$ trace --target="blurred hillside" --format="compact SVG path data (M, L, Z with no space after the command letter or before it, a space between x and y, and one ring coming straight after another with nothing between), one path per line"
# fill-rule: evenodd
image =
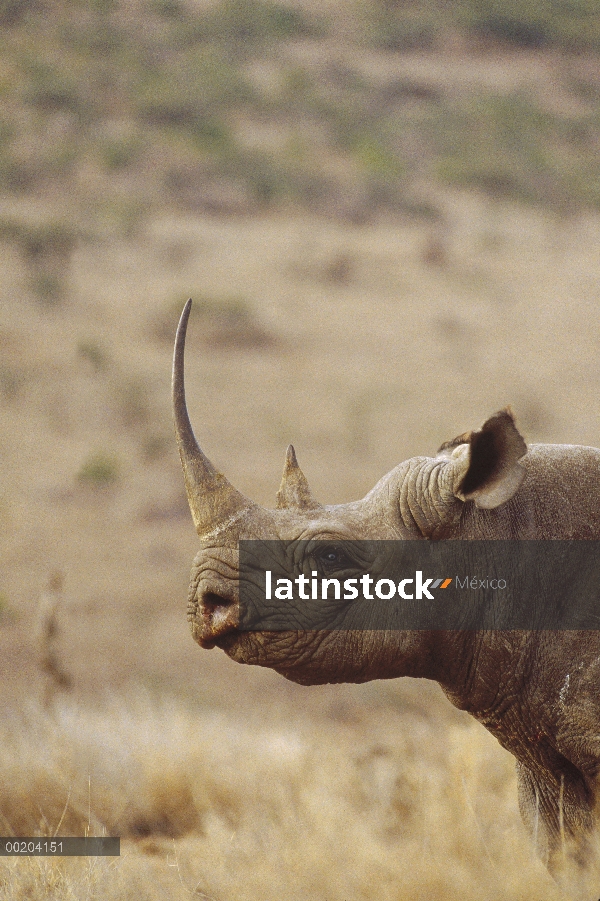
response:
M465 1L449 4L440 0L284 4L267 0L224 0L214 3L180 0L4 0L0 9L3 49L0 65L0 190L16 199L33 194L62 220L52 231L28 239L66 245L80 233L131 232L146 214L166 207L196 213L254 213L268 209L302 209L361 222L381 213L437 216L436 191L450 184L477 188L492 196L544 204L564 211L600 205L600 78L596 55L600 48L600 12L590 0ZM0 234L14 238L17 227L11 219L0 220ZM53 284L39 286L51 296Z
M192 643L185 617L188 575L196 545L172 430L169 390L172 340L183 302L193 296L186 369L191 418L204 450L241 491L273 506L287 444L292 441L316 496L326 504L356 499L403 458L429 453L510 402L526 440L600 445L600 15L594 2L463 0L456 2L299 2L168 0L0 0L0 655L2 671L0 757L0 832L110 830L123 834L128 856L115 863L1 860L0 899L203 897L218 901L320 898L338 901L559 898L559 891L533 857L518 816L512 760L489 734L450 706L436 686L409 681L300 688L267 671L234 665L218 649L204 653ZM63 584L60 603L45 627L52 654L40 648L39 598Z

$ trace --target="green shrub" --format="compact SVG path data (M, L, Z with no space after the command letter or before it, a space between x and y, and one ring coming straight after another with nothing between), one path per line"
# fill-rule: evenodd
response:
M597 124L589 117L584 116L580 120L564 119L544 110L529 97L519 94L508 96L485 93L441 109L430 119L427 128L432 143L436 145L436 173L442 180L468 187L477 187L495 196L502 196L526 202L543 203L559 208L597 203L593 189L600 176L600 163L594 151Z
M36 5L35 0L0 0L0 26L7 27L19 24L27 17L27 14L35 10Z
M77 352L80 357L88 361L97 372L105 369L107 365L107 355L101 344L94 339L80 339L77 344Z
M31 288L39 301L46 305L51 306L61 303L64 299L66 292L64 281L62 277L54 273L41 271L42 272L35 272L30 280Z
M185 15L185 6L178 0L152 0L151 5L150 4L152 11L167 19L174 19L182 17Z
M141 142L135 137L126 137L122 138L111 138L106 139L99 144L100 155L105 166L110 170L119 170L124 169L132 165L138 157L141 150Z
M384 0L365 4L361 10L361 22L368 43L377 48L389 51L397 52L418 49L428 49L432 47L436 38L444 24L444 20L448 15L444 16L441 9L436 9L435 4L407 2L395 3Z
M78 472L77 479L79 483L96 489L106 487L112 485L118 480L119 470L119 464L116 456L102 452L96 452L85 460Z
M58 110L65 110L78 113L83 110L83 100L80 96L80 86L76 78L67 67L59 64L52 64L32 57L27 60L28 79L26 84L24 99L35 107L45 111Z
M26 376L23 370L11 366L0 364L0 397L4 400L9 402L15 400L19 395L26 381Z
M148 386L141 380L137 378L129 378L118 382L117 395L122 419L125 426L131 428L146 423L150 416L150 403Z
M229 62L224 54L216 47L201 47L193 52L187 53L183 59L172 61L169 67L154 67L143 75L136 90L135 103L141 117L150 124L170 127L200 129L204 119L218 119L225 107L243 105L253 100L254 92L239 67Z
M262 43L273 40L282 40L296 37L311 36L322 33L322 25L307 18L301 11L290 6L268 0L223 0L205 19L206 36L225 42Z
M155 433L146 436L142 443L142 452L144 460L150 463L162 459L172 448L172 442L171 435L167 436L163 434Z
M600 50L600 7L595 0L463 0L460 10L459 18L468 28L517 45L532 47L558 46L568 50L591 49Z

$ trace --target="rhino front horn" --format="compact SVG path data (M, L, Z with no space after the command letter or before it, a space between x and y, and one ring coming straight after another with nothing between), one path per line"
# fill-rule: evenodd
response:
M212 531L216 527L255 505L231 485L224 475L219 472L201 450L194 435L186 406L184 382L184 353L186 332L192 301L188 300L183 310L178 327L175 341L172 383L172 395L176 436L183 469L188 501L197 533L201 537Z

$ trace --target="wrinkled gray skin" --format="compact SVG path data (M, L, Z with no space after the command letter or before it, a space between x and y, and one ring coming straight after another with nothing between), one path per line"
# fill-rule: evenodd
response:
M201 545L194 561L187 612L194 639L204 648L220 647L236 662L265 666L300 684L355 682L409 676L436 680L456 707L471 713L517 758L520 810L550 871L560 877L567 857L582 871L590 856L600 752L600 632L452 631L392 631L238 632L238 540L243 539L304 540L413 539L600 539L600 450L578 446L535 445L527 449L508 410L493 415L481 429L445 443L435 457L415 457L395 467L359 502L325 507L314 500L291 447L288 451L276 509L264 509L242 496L212 465L196 444L186 409L183 382L183 352L190 302L182 314L175 346L173 393L176 429L190 507ZM569 887L586 897L571 872ZM600 897L600 883L590 897Z

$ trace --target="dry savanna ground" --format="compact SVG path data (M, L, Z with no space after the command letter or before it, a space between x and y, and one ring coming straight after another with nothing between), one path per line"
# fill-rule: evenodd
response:
M41 901L205 898L209 901L507 901L557 901L565 897L536 859L518 813L513 761L481 726L452 708L435 685L412 681L304 688L193 645L185 618L188 573L196 547L172 431L169 391L172 342L185 298L195 298L188 339L187 380L191 416L203 448L238 488L261 503L273 505L287 444L293 442L316 497L330 503L356 499L403 458L428 453L510 403L526 440L600 445L600 225L596 143L598 90L596 30L574 57L570 23L542 21L543 47L531 36L503 52L464 46L465 36L435 18L436 3L407 4L417 17L402 19L403 4L380 4L381 20L358 54L352 23L327 3L332 35L282 16L278 4L226 2L229 17L210 19L217 63L198 60L198 84L188 84L185 51L195 15L212 4L153 3L158 24L139 35L143 55L126 57L143 3L80 3L68 24L59 2L34 4L48 19L28 19L28 4L13 0L0 9L7 50L0 66L0 434L0 832L6 835L119 834L123 847L120 859L0 859L0 899ZM254 10L258 50L245 56L239 82L225 32L245 8ZM523 145L495 154L493 179L485 167L500 132L516 115ZM85 71L85 53L99 63L89 82L60 69L68 31L75 74ZM180 67L172 84L159 51L168 39ZM134 79L109 80L110 47ZM573 157L561 156L573 121L579 130ZM207 128L205 85L216 84ZM180 107L187 88L196 90L197 107ZM464 1L472 15L491 5ZM461 137L477 131L466 156ZM425 31L414 24L429 9ZM273 34L293 35L280 47ZM547 155L536 152L550 133Z

